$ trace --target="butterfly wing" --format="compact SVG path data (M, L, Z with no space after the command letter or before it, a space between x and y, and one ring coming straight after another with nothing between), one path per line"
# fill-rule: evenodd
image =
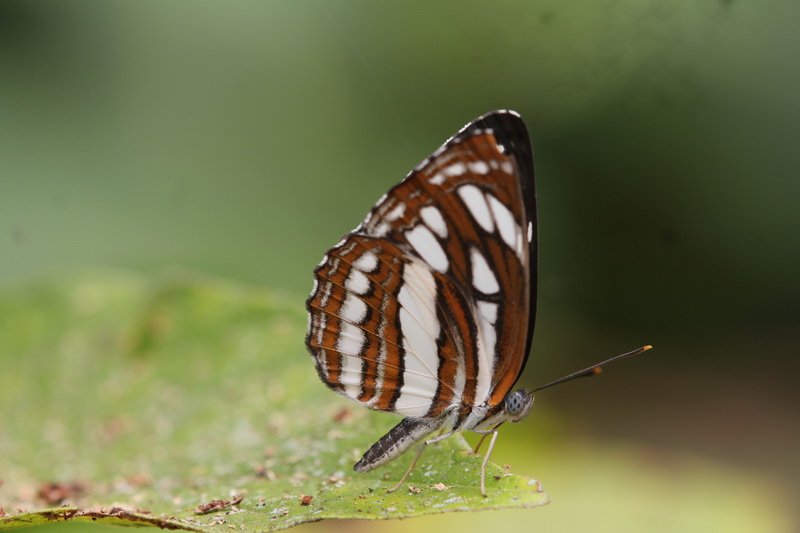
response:
M315 288L307 302L310 318L307 342L322 380L333 389L372 408L413 416L436 416L455 404L466 410L477 404L499 405L524 368L533 329L536 273L535 200L531 151L527 131L518 114L498 110L470 123L415 169L376 204L362 224L331 249L315 272Z
M310 315L310 324L307 342L312 353L321 379L333 389L372 408L418 417L437 410L431 408L438 395L441 403L453 396L452 387L439 376L455 370L457 356L453 344L441 327L442 309L434 299L441 289L452 284L443 275L432 270L421 260L408 254L398 243L354 232L331 250L315 272L317 285L307 303Z

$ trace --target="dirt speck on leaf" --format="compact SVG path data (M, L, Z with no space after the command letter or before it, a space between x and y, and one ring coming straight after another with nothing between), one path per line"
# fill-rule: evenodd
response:
M152 483L152 481L148 475L141 473L135 473L125 478L125 481L132 486L138 488L150 486Z
M277 478L277 476L273 470L266 467L266 465L261 464L257 465L254 465L253 468L254 473L257 478L262 478L266 479L270 481L275 481Z
M352 419L352 413L350 409L346 407L343 407L337 411L333 416L333 420L338 423L346 423Z
M243 494L235 497L231 500L216 499L200 505L194 510L194 514L206 514L221 511L238 504L245 498Z
M85 484L81 482L74 481L65 483L53 482L44 483L37 488L37 497L48 505L58 505L69 499L74 499L81 496L86 492L87 488Z
M286 516L289 514L289 509L285 507L277 507L271 511L271 519L275 520L275 519Z
M309 495L302 495L300 498L300 504L303 506L310 506L313 500L313 496Z

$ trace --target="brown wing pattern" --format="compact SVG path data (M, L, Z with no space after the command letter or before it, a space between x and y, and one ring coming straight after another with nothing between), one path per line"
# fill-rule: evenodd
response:
M314 355L319 375L331 388L374 409L393 411L409 416L423 416L444 410L454 395L454 387L440 376L456 373L457 355L455 347L438 325L441 318L434 297L440 288L451 284L443 275L433 272L420 260L406 255L397 245L387 240L354 233L332 250L316 271L317 286L307 304L311 318L307 342Z
M363 223L328 253L316 272L316 287L307 303L310 316L308 342L321 378L332 388L375 409L395 411L408 416L435 416L451 406L458 406L463 417L474 405L498 406L520 374L526 359L532 331L535 290L535 206L530 148L525 127L517 115L497 111L470 124L392 189L372 210Z

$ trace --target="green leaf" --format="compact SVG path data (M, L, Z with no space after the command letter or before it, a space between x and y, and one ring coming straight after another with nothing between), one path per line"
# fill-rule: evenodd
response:
M332 393L319 381L303 342L307 322L301 299L257 288L181 274L158 280L107 272L0 292L0 402L3 418L0 433L0 484L1 530L56 520L78 520L168 528L229 531L230 526L252 529L278 529L326 518L400 518L440 512L540 506L548 501L537 482L490 465L486 499L479 494L480 458L470 454L464 440L457 435L427 449L406 487L389 495L385 489L401 476L412 455L365 475L352 472L352 465L366 448L398 421L393 415L370 412ZM196 515L197 508L216 499L223 509ZM244 499L235 505L225 505L239 495Z

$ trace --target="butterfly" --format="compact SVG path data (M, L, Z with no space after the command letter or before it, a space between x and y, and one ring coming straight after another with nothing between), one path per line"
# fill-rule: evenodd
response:
M416 444L423 444L402 478L391 490L396 490L409 475L426 446L463 430L480 434L491 439L481 467L481 493L486 496L485 470L502 423L520 421L531 410L534 392L557 383L598 372L599 364L532 391L512 389L526 365L534 331L538 261L537 208L532 150L527 127L517 112L497 109L467 124L384 195L360 224L327 252L314 272L314 288L306 303L309 319L306 342L321 380L331 389L372 409L396 413L405 417L366 451L353 469L363 473L391 461Z

